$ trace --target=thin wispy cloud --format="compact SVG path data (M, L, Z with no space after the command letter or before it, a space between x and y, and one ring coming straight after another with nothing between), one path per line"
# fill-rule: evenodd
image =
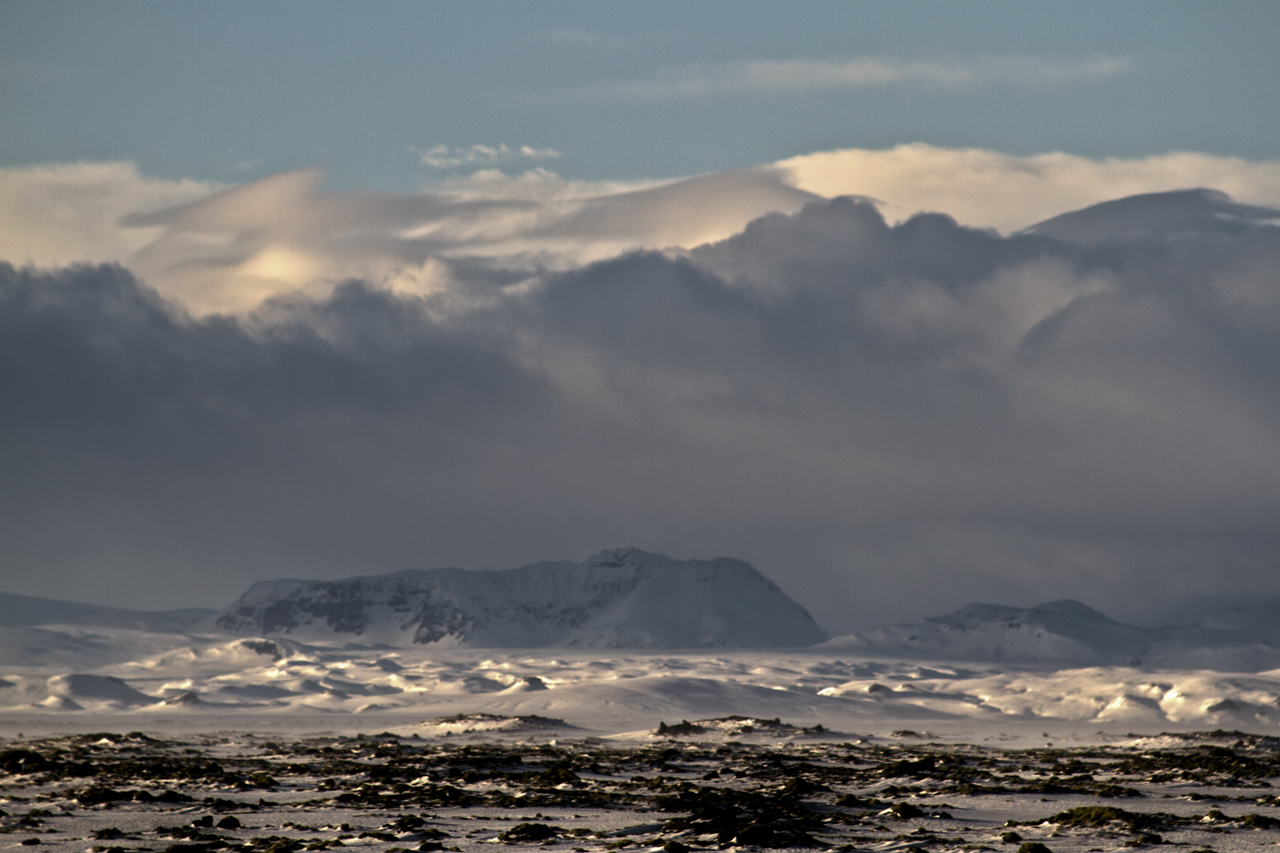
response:
M834 60L796 59L764 59L661 69L646 79L598 84L593 90L598 95L655 100L700 98L726 94L787 95L836 90L912 86L946 89L976 88L995 84L1053 85L1100 80L1124 74L1132 67L1129 59L1101 56L1075 60L1054 60L1022 56L985 56L963 59L933 61L880 57L862 57Z
M543 35L550 41L563 44L587 45L592 46L599 45L603 40L599 34L584 29L568 28L557 28L543 31Z
M411 149L420 156L420 161L423 165L444 169L468 166L483 167L500 165L519 160L545 160L559 158L562 153L550 148L540 149L525 145L513 148L503 144L496 146L476 144L466 147L450 147L443 144L439 144L425 151Z

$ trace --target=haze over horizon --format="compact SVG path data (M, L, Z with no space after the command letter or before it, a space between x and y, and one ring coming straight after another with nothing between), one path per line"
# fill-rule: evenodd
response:
M145 609L226 605L256 580L341 577L414 568L509 568L631 545L677 558L736 557L753 563L834 634L947 612L971 600L1016 605L1075 598L1120 620L1146 624L1193 596L1280 592L1280 112L1261 107L1280 82L1280 11L1272 4L801 4L346 4L2 3L0 12L0 591Z

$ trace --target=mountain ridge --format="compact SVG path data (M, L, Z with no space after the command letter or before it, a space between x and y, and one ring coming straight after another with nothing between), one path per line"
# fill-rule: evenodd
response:
M604 551L583 562L545 561L510 570L414 569L328 581L280 579L256 583L222 612L202 607L150 612L0 592L0 642L17 661L30 654L71 653L91 637L84 630L123 629L134 643L153 644L163 635L226 633L240 637L274 637L324 644L496 648L728 648L805 647L871 657L1012 663L1021 665L1185 667L1256 672L1280 667L1280 596L1222 596L1188 600L1170 613L1164 627L1146 628L1117 621L1076 600L1062 599L1027 607L972 602L946 614L830 638L799 605L747 563L729 558L681 561L631 548Z
M1120 666L1232 668L1251 672L1280 666L1280 649L1269 634L1258 630L1257 616L1251 621L1226 622L1222 610L1207 599L1199 623L1144 628L1119 622L1074 599L1062 599L1024 608L971 602L949 614L837 636L819 647L826 650L914 659L1080 666ZM1280 613L1280 600L1258 602L1251 614Z
M730 558L680 561L630 548L603 551L580 564L567 561L536 563L509 570L415 569L329 581L278 580L258 582L216 618L219 630L239 635L288 636L316 641L359 637L361 642L504 648L568 647L640 648L763 647L807 646L829 638L808 613L748 563Z
M72 624L87 627L108 627L157 632L185 632L199 627L219 612L214 608L186 608L158 611L148 611L0 592L0 627L22 627L55 624Z

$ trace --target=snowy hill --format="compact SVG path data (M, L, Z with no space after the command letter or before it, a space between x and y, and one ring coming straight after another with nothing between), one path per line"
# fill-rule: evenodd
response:
M70 667L89 667L132 659L174 644L189 634L211 631L216 610L195 608L167 611L143 611L5 593L0 593L0 666L55 665Z
M1280 598L1253 595L1200 598L1185 602L1169 615L1167 624L1192 626L1209 631L1228 631L1244 633L1264 642L1280 645Z
M748 563L726 558L682 562L634 549L605 551L582 563L545 562L505 571L413 570L334 581L279 580L256 584L217 618L218 629L244 636L285 635L308 641L344 639L366 643L409 644L489 648L584 647L634 648L767 647L807 646L828 639L808 614Z
M1275 631L1263 631L1267 615L1278 611L1273 601L1269 610L1264 603L1229 625L1220 608L1197 625L1181 625L1152 630L1117 622L1078 601L1062 600L1025 608L972 603L951 614L842 636L823 644L822 649L901 658L1078 666L1122 666L1185 667L1255 672L1280 666L1280 646L1270 642Z
M209 620L217 611L211 609L193 608L159 612L134 610L6 593L0 593L0 628L14 628L53 625L73 625L83 627L118 628L152 632L185 632L207 628Z
M950 614L911 623L859 632L830 640L824 647L857 650L905 657L987 661L1033 662L1051 661L1062 664L1132 663L1152 644L1152 632L1119 623L1077 601L1061 600L1026 609L992 604L970 604Z

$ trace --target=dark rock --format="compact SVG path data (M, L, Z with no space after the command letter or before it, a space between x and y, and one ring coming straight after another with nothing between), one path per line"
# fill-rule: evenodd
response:
M896 818L903 819L909 819L923 817L925 816L925 812L919 808L909 803L904 803L900 802L893 805L889 810Z
M510 830L499 835L500 840L509 843L514 843L532 841L543 841L557 837L559 833L557 829L548 825L540 823L526 823L518 824Z
M1165 844L1165 842L1162 836L1152 833L1146 833L1137 838L1126 841L1123 846L1130 847Z
M1138 828L1152 824L1155 820L1148 815L1107 806L1087 806L1070 809L1048 818L1050 822L1063 826L1101 827L1112 821L1121 822L1133 828Z
M1280 819L1253 813L1240 817L1240 823L1244 826L1260 829L1267 829L1280 827Z
M577 786L583 784L581 778L574 772L570 769L564 766L558 766L549 768L537 776L538 782L545 785L553 785L568 784Z
M1019 848L1017 853L1053 853L1046 845L1039 842L1024 842Z
M0 771L11 774L25 774L45 771L53 767L52 763L38 753L30 750L20 749L13 749L0 752Z
M129 801L134 799L135 791L122 791L104 787L91 787L81 792L75 799L83 806L99 805L108 803Z

